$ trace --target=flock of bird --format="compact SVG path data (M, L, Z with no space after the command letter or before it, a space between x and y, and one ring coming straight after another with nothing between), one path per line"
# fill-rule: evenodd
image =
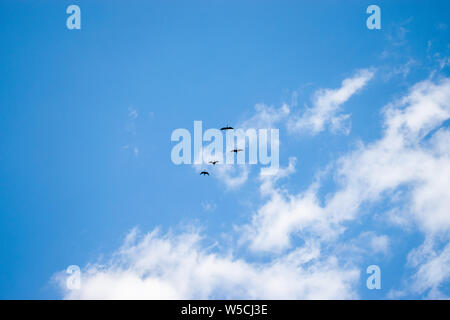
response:
M226 125L228 126L223 127L219 130L224 131L235 129L233 127ZM232 150L229 152L233 152L237 154L239 152L244 150L242 149L238 149L236 148ZM212 160L214 161L209 161L210 164L215 165L220 162L217 160ZM203 171L199 174L204 176L207 175L209 176L209 172L207 171Z

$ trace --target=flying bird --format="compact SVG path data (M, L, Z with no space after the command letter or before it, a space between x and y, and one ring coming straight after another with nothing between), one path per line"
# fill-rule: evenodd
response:
M207 171L203 171L199 174L202 175L208 175L209 177L209 173Z
M224 131L229 130L235 129L232 127L227 125L227 126L221 128L220 130Z
M242 149L234 149L229 152L233 152L237 154L239 152L244 150Z
M216 160L213 160L215 161L209 161L209 163L214 165L218 163L220 161Z

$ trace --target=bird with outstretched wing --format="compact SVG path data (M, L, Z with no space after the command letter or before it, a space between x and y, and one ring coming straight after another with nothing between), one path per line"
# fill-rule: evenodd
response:
M224 131L229 130L235 129L232 127L227 125L227 126L221 128L220 130Z

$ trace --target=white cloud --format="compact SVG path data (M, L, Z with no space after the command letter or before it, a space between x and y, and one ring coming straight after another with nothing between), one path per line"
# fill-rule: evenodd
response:
M374 71L367 69L363 69L356 72L355 76L343 80L340 88L336 89L322 89L315 92L313 99L313 105L309 108L299 117L295 117L288 122L288 129L295 132L305 132L314 135L324 130L328 124L332 132L343 132L348 134L349 128L349 114L340 114L340 108L348 99L359 91L371 80L374 75Z
M248 165L231 165L223 164L221 165L217 165L215 171L218 179L219 179L225 184L227 188L231 189L235 189L243 185L247 181L249 174L250 170Z
M437 247L434 240L427 239L423 245L411 252L408 256L408 261L411 266L417 267L417 271L414 275L412 279L411 289L416 292L421 294L428 291L428 298L434 299L441 298L448 298L439 290L443 283L450 281L450 243L447 243L440 251Z
M376 236L378 235L372 235L370 238L370 243L371 251L375 253L381 252L379 253L387 254L389 250L389 243L390 241L388 236L384 235Z
M388 193L408 184L410 185L410 200L407 205L420 229L426 232L448 231L450 227L450 199L447 195L450 188L450 148L449 129L442 129L432 135L428 140L423 140L425 136L450 117L450 79L445 79L437 84L427 81L416 84L405 98L385 108L385 133L383 138L368 145L361 145L359 149L337 160L336 178L341 187L328 197L325 205L320 205L317 196L317 183L312 185L306 190L296 195L292 195L274 187L268 202L262 206L253 218L250 229L254 232L251 239L253 248L280 250L289 246L289 234L307 228L320 226L320 231L328 235L328 226L354 219L362 202L378 201L384 193Z
M320 249L311 242L287 254L276 258L266 263L251 263L235 258L230 254L219 254L210 252L202 245L200 235L195 231L174 235L170 234L162 235L155 231L139 238L133 230L127 238L123 247L115 254L115 258L105 265L92 265L85 268L82 273L81 289L65 290L65 299L205 299L209 298L262 299L335 299L358 298L353 288L360 274L356 269L341 268L334 257L320 260ZM65 283L64 277L60 277L61 284Z
M292 233L301 233L301 237L310 229L324 234L329 232L329 235L333 234L324 214L324 210L320 206L316 193L317 189L317 185L313 184L309 189L296 196L288 194L286 190L281 189L274 186L275 181L265 176L261 176L261 194L270 198L259 208L257 213L253 216L250 224L242 228L242 239L250 243L250 249L257 251L265 251L280 252L290 247ZM287 169L288 173L294 171Z
M364 231L355 237L347 237L338 241L327 243L327 247L332 249L332 252L343 261L347 261L347 263L357 266L367 266L367 261L371 264L382 259L389 259L391 252L391 239L386 235L380 235L373 231ZM363 226L363 228L370 228L370 226Z

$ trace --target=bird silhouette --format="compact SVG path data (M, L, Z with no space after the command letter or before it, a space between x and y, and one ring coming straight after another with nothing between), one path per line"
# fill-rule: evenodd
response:
M214 165L220 162L217 160L213 160L215 161L209 161L209 163Z
M203 171L199 174L202 175L208 175L209 177L209 173L207 171Z
M239 152L244 150L242 149L234 149L229 152L233 152L237 154Z
M232 127L227 125L227 126L221 128L220 130L224 131L229 130L235 129Z

